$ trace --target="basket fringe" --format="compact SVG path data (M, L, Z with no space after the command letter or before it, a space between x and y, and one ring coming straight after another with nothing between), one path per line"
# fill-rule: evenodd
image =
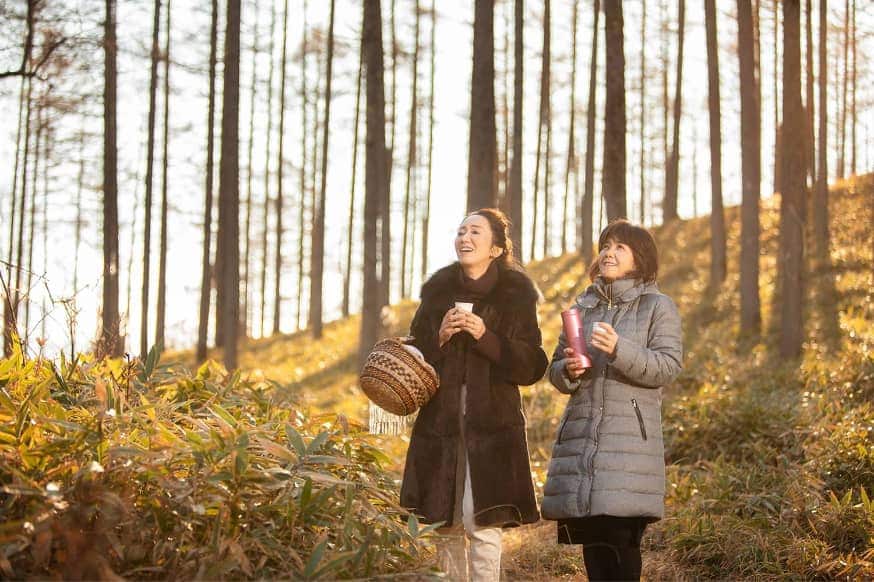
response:
M373 434L402 435L407 432L407 428L411 425L415 415L401 416L395 415L384 410L376 405L372 401L369 404L369 431Z

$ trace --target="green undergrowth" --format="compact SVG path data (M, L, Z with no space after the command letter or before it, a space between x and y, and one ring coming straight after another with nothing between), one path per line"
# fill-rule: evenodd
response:
M306 415L285 389L273 382L246 379L209 361L193 373L179 366L161 365L154 350L146 362L82 358L72 362L25 361L19 351L0 363L0 578L134 579L351 578L428 571L431 531L398 506L394 476L382 468L389 459L358 422L338 414Z
M432 534L397 506L398 485L409 437L366 435L367 401L356 383L358 316L326 324L323 338L314 341L305 331L245 341L240 356L242 373L230 376L214 362L201 367L130 361L96 361L88 355L74 362L23 361L19 354L0 362L0 577L29 578L355 578L385 576L429 577L433 566ZM667 518L649 527L644 540L644 578L655 579L874 579L874 280L874 178L868 176L837 184L832 191L830 265L809 264L805 281L805 343L800 359L779 358L778 196L763 200L761 216L761 333L743 336L739 328L739 208L727 208L728 277L718 290L709 289L709 220L707 216L654 229L662 260L659 286L676 301L684 320L684 372L664 390L663 420L668 466ZM552 523L514 529L505 535L504 577L513 580L575 579L584 573L579 548L556 546ZM568 254L532 263L526 268L545 296L539 310L544 347L551 352L561 326L560 314L586 286L585 266L576 255ZM540 497L557 425L567 399L544 380L522 390L534 481ZM405 335L416 303L405 300L385 314L392 335ZM165 358L195 366L190 352Z
M869 579L874 577L874 409L874 243L870 226L872 191L871 179L845 183L833 193L831 265L810 265L805 283L807 334L801 358L789 361L778 356L779 292L767 283L762 286L763 335L736 340L738 300L734 285L703 301L701 307L684 321L689 351L684 372L668 395L664 412L667 455L671 462L668 473L668 518L656 526L651 541L653 549L667 553L692 576L705 579ZM763 271L770 268L777 250L777 230L763 230ZM776 219L775 203L762 214L765 228Z

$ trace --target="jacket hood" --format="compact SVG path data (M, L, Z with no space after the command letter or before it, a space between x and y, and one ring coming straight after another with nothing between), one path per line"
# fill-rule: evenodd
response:
M576 301L581 307L592 308L600 302L606 302L614 304L620 304L630 302L643 295L650 294L659 294L660 292L655 282L645 282L639 279L619 279L609 283L599 276L584 292L577 297Z

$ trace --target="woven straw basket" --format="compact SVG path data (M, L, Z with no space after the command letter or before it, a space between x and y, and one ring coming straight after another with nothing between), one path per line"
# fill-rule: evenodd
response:
M405 416L415 412L433 396L439 386L439 379L433 367L427 363L419 350L409 344L411 337L393 337L377 342L368 356L359 377L359 384L370 400L384 410L396 415Z

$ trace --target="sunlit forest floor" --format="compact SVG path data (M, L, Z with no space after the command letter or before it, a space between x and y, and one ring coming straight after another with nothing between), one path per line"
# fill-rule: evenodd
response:
M433 533L397 506L397 490L408 438L368 435L363 429L369 404L355 382L359 317L328 323L318 342L303 332L247 342L242 348L240 373L229 375L213 361L196 368L191 352L152 355L145 361L97 360L90 353L57 362L24 359L19 351L0 361L0 579L142 579L325 579L391 576L417 580L434 576ZM778 356L779 294L777 287L779 196L764 201L761 214L761 335L739 338L739 208L727 208L729 276L719 291L708 290L710 228L707 216L656 229L662 260L660 287L677 301L683 318L686 355L682 375L666 389L663 413L668 465L667 517L649 528L643 540L645 580L805 579L874 579L874 379L874 174L834 185L831 198L831 265L810 267L806 278L805 345L799 361L784 361ZM585 577L579 546L557 546L551 521L506 531L502 567L506 580L567 580ZM560 313L587 284L582 263L571 254L530 264L527 269L545 294L540 313L546 351L552 352L560 326ZM555 431L566 398L543 381L523 389L534 481L540 495ZM405 335L416 303L408 300L393 308L391 333Z
M779 195L763 201L761 215L761 276L762 334L739 339L739 207L727 208L729 275L719 292L708 290L710 227L706 216L655 229L662 260L660 287L677 302L683 317L686 355L684 372L674 384L665 388L665 428L669 470L668 517L646 531L644 577L648 579L874 575L874 513L865 493L874 491L874 370L874 179L867 176L833 185L831 200L831 268L814 268L811 258L805 283L807 339L800 362L782 362L778 355L779 301L777 261L779 238ZM250 342L243 351L242 365L250 374L276 379L313 411L334 412L365 421L368 402L356 385L355 359L359 320L354 317L327 325L324 339L312 342L306 332ZM543 523L506 532L503 570L507 579L578 579L584 572L579 547L557 547L553 523ZM546 297L540 309L545 348L551 354L560 326L560 313L587 284L584 266L573 253L529 264L528 270ZM538 489L542 488L554 432L565 398L543 381L524 390L531 453ZM400 475L407 441L405 437L380 437L392 463L390 469ZM416 305L412 301L395 306L393 333L404 334Z

